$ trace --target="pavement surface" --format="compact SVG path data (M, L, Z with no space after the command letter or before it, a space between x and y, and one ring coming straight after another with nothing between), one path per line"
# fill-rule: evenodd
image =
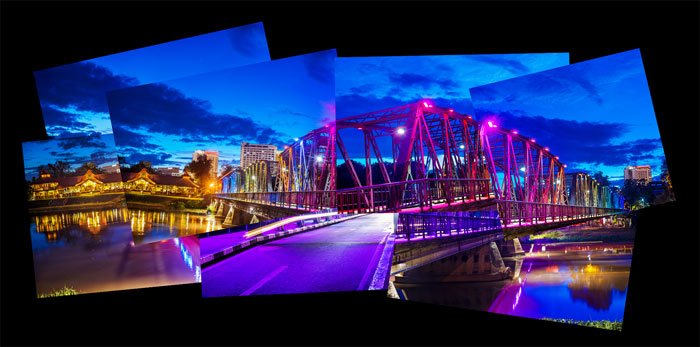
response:
M393 214L370 214L364 216L263 244L252 248L206 268L202 272L202 291L204 297L257 295L272 294L290 294L322 292L368 290L387 246L386 242L393 230Z

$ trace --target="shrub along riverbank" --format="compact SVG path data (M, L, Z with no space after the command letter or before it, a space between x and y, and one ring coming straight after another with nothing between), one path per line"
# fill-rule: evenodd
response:
M543 318L543 320L552 321L562 323L573 324L603 329L621 331L622 329L622 321L597 320L589 320L585 321L568 319L561 319Z

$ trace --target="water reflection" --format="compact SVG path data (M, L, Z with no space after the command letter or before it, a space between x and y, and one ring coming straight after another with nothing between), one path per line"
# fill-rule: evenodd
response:
M545 318L587 320L622 320L624 311L631 261L632 244L614 244L596 243L592 244L562 245L551 244L544 247L523 247L532 250L528 255L504 260L505 264L514 270L514 277L510 280L492 282L466 283L394 284L407 300L426 302L531 318Z
M110 224L129 222L135 243L150 242L166 239L209 232L215 230L222 229L221 221L216 219L214 215L205 215L177 212L168 212L137 210L121 208L102 210L73 212L39 215L33 217L33 223L36 227L37 232L44 233L46 242L58 242L71 237L65 232L73 226L96 236Z
M71 287L82 293L118 290L199 282L201 277L199 262L199 241L196 236L182 237L139 245L134 244L133 225L142 225L144 233L148 234L162 227L159 212L131 211L124 209L110 209L97 211L52 214L32 217L30 228L31 232L37 293L41 294L65 286ZM167 216L176 222L189 216ZM196 221L189 215L190 226L199 225ZM206 224L202 223L202 230L206 230Z

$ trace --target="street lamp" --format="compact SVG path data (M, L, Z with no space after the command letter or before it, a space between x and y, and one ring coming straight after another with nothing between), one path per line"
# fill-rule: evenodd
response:
M317 163L319 163L323 162L323 156L319 154L319 155L316 156L315 159Z
M460 149L465 149L465 145L463 144L461 144L460 147Z
M396 129L396 133L399 135L404 135L406 131L405 128L401 127L400 127Z

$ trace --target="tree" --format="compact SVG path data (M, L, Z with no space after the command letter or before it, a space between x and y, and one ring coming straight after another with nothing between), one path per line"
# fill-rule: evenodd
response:
M199 155L196 160L191 161L190 163L185 166L185 170L193 174L197 182L200 186L204 187L214 179L216 179L211 177L212 161L204 155Z
M140 162L136 164L131 166L128 170L130 172L136 173L141 171L141 170L145 168L148 173L151 174L155 174L156 172L152 167L152 166L151 162L147 161L140 161Z
M86 173L88 170L92 170L92 172L96 174L99 174L103 173L103 169L98 168L96 164L92 162L89 162L84 164L74 171L76 172L76 173L81 175Z
M651 186L642 180L630 180L625 180L625 182L621 192L629 209L637 209L649 206L655 199Z
M221 168L221 175L223 175L234 169L234 166L230 164L224 164Z
M609 177L610 176L604 175L602 171L598 171L594 173L592 177L597 181L599 185L604 186L610 186Z
M52 164L40 165L38 168L40 174L43 172L49 173L53 177L64 177L70 173L70 164L63 161L59 160Z

